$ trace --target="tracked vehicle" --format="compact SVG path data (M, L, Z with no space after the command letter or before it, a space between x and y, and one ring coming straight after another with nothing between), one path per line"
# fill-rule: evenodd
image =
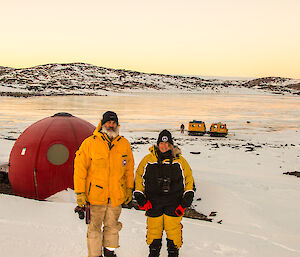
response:
M206 127L204 122L202 121L201 121L194 120L189 122L188 131L188 135L196 136L199 135L201 136L205 134L206 132Z
M211 124L210 128L210 132L209 130L208 134L209 132L210 136L217 137L223 137L227 136L228 132L228 130L226 126L226 124L219 122L217 123L215 123Z

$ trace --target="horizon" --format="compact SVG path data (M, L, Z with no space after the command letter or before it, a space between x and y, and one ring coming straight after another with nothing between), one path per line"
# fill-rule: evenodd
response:
M167 74L173 75L184 74L207 76L260 78L258 77L273 77L300 78L300 53L299 49L300 37L298 31L300 4L299 0L247 0L243 1L233 0L224 1L218 0L212 2L206 1L191 0L187 3L177 0L142 2L135 0L125 2L120 0L110 2L98 0L88 0L84 2L77 0L66 0L62 2L58 0L28 0L24 1L13 0L2 3L2 14L0 18L2 34L0 53L2 66L21 68L38 66L44 63L72 63L80 60L84 63L92 63L96 66L138 71L146 73Z

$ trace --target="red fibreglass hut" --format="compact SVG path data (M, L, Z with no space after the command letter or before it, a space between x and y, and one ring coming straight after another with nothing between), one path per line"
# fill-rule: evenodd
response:
M13 190L14 194L25 197L34 199L43 200L56 193L68 188L73 188L73 164L76 150L78 149L84 139L91 135L95 129L95 126L88 122L67 113L58 113L50 117L41 120L28 127L19 137L15 143L10 154L9 163L9 180Z

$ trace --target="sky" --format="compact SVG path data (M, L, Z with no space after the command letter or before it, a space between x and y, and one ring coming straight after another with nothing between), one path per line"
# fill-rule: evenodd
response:
M300 79L300 35L299 31L300 21L300 0L220 0L209 1L197 0L154 0L150 1L132 0L113 0L109 1L97 0L11 0L1 2L0 21L1 28L0 45L0 66L22 68L51 63L59 63L82 62L109 68L136 70L141 72L169 74L215 76L257 77L276 76Z

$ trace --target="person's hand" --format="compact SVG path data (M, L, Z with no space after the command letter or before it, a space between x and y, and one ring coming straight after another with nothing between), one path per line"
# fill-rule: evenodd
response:
M147 202L142 206L139 205L139 207L142 211L143 210L147 211L152 208L152 205L150 201L148 199Z
M140 209L143 210L147 211L152 208L152 205L150 201L146 199L145 195L142 192L136 191L134 192L134 196L138 204Z
M184 214L184 212L186 208L183 208L180 204L175 210L175 214L178 216L183 216Z
M127 188L126 193L124 204L127 204L131 202L132 200L132 189L131 188Z
M182 208L186 208L190 207L193 201L194 195L194 191L189 191L185 192L182 200L181 203Z
M137 202L139 206L143 206L145 205L147 201L145 196L142 192L138 191L135 191L134 193L134 197Z
M87 198L85 193L83 192L81 193L77 193L77 203L79 207L84 207L82 206L86 205L87 201Z

